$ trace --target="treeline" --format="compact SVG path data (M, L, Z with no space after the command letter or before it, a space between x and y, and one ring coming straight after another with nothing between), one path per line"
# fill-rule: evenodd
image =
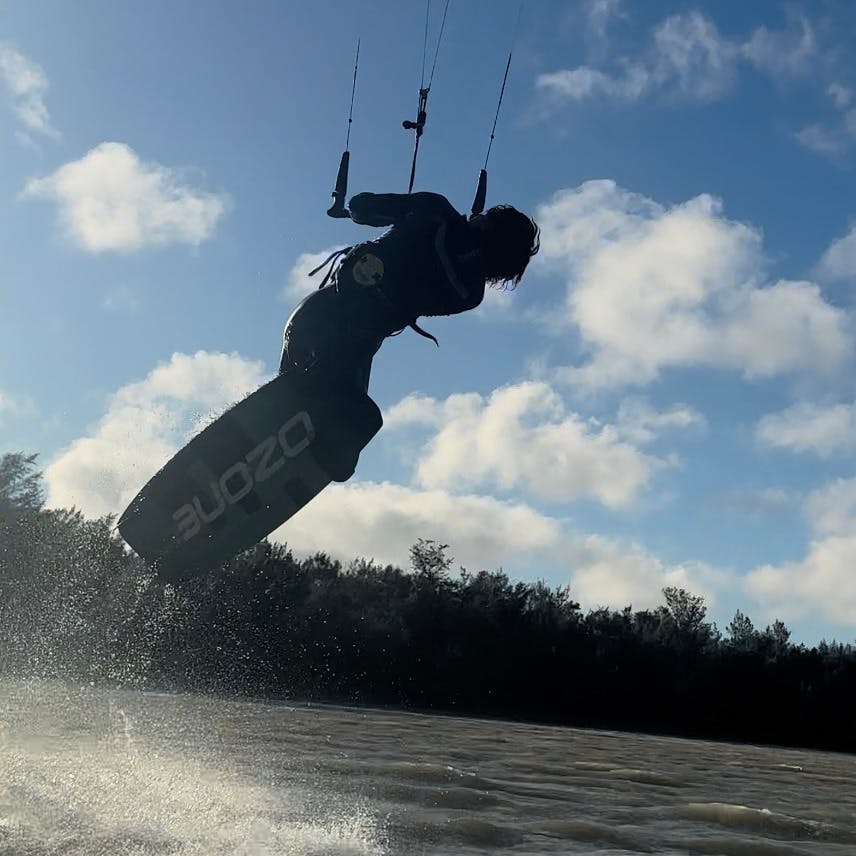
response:
M322 554L298 560L287 547L265 543L177 589L156 580L114 532L111 518L91 520L74 510L45 510L36 457L9 453L0 459L0 672L129 686L379 704L568 724L840 749L856 750L852 721L856 703L856 648L843 644L794 645L781 621L758 631L739 611L724 633L708 620L703 599L676 587L663 590L664 604L654 610L582 610L567 588L511 581L502 571L453 571L444 545L422 540L412 547L409 570L359 559L345 565Z

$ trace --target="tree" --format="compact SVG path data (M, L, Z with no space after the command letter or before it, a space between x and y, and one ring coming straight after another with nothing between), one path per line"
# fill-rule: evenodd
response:
M43 498L41 474L36 468L37 454L27 455L21 452L3 454L0 458L0 599L7 600L9 596L10 576L21 575L23 568L28 562L32 541L36 531Z
M789 648L790 631L781 620L776 619L772 625L768 625L765 630L762 637L763 645L769 656L774 659L778 659L787 653Z
M673 619L677 630L682 634L695 634L702 625L706 614L706 607L702 596L693 595L684 589L673 587L665 587L663 593L667 608Z
M706 607L703 596L693 595L684 589L675 587L665 587L663 593L666 603L666 608L674 623L677 638L685 643L697 644L702 646L714 637L715 631L711 624L704 621L706 614Z
M35 514L42 508L44 498L41 472L36 469L37 454L26 455L22 452L5 453L0 459L0 520L9 522Z
M760 634L755 630L751 619L739 610L737 610L727 629L730 644L734 649L745 652L757 651L760 643Z
M577 620L580 608L580 604L571 598L569 586L561 587L554 589L548 586L542 579L526 587L525 592L525 611L529 618L532 625L543 630L554 630L562 628Z
M411 567L414 573L420 580L435 586L446 576L452 563L453 559L447 556L445 551L449 548L449 544L439 544L432 540L420 538L410 549L410 555Z

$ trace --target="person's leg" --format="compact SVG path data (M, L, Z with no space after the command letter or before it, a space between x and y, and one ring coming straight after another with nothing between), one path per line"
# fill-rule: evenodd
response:
M373 357L384 339L372 334L369 323L355 320L353 308L340 299L333 288L325 288L307 297L292 314L286 325L280 364L280 374L291 373L308 381L309 375L320 375L337 387L351 388L367 395Z
M308 401L315 399L319 408L328 410L334 401L334 410L341 410L340 424L347 424L348 402L358 396L367 396L372 360L383 339L362 338L345 318L343 306L332 289L322 289L309 297L298 307L287 322L279 372L293 377L296 387L304 391ZM334 481L345 482L353 475L361 451L359 440L353 443L338 442L332 447L322 444L317 449L318 461ZM365 408L356 408L354 412L360 412Z
M283 338L283 346L280 364L280 374L289 373L299 374L309 371L318 361L320 355L330 350L337 330L341 326L340 315L336 302L327 289L314 292L304 299L293 312L286 323Z

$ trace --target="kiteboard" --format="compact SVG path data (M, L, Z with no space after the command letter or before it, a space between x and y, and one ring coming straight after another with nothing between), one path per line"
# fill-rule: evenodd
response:
M117 526L122 537L165 581L178 582L213 568L255 544L291 517L333 480L345 481L352 473L360 452L383 425L378 405L358 390L295 382L289 375L279 375L224 413L196 436L149 480L121 516Z

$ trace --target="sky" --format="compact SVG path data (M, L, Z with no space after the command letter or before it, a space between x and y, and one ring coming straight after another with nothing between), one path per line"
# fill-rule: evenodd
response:
M351 482L331 486L274 535L300 555L322 550L345 560L360 556L407 566L409 547L421 537L447 544L455 565L567 586L584 607L656 607L667 584L701 594L722 630L739 608L761 628L781 617L799 641L856 638L856 300L856 58L856 8L850 2L527 0L518 18L519 0L451 0L430 96L415 189L440 192L467 212L487 146L508 51L514 45L511 71L489 164L488 204L510 203L534 216L541 228L541 250L515 292L489 291L479 310L424 322L441 347L408 331L386 342L375 360L370 389L386 425L364 452ZM119 513L142 485L209 418L275 375L283 325L294 306L316 286L306 273L335 247L375 237L378 231L325 217L344 141L357 37L362 46L351 137L350 191L406 192L412 144L400 121L415 118L427 7L422 2L108 2L44 3L4 0L0 16L0 451L39 452L50 506L75 506L90 516ZM443 4L434 0L428 20L430 67Z

